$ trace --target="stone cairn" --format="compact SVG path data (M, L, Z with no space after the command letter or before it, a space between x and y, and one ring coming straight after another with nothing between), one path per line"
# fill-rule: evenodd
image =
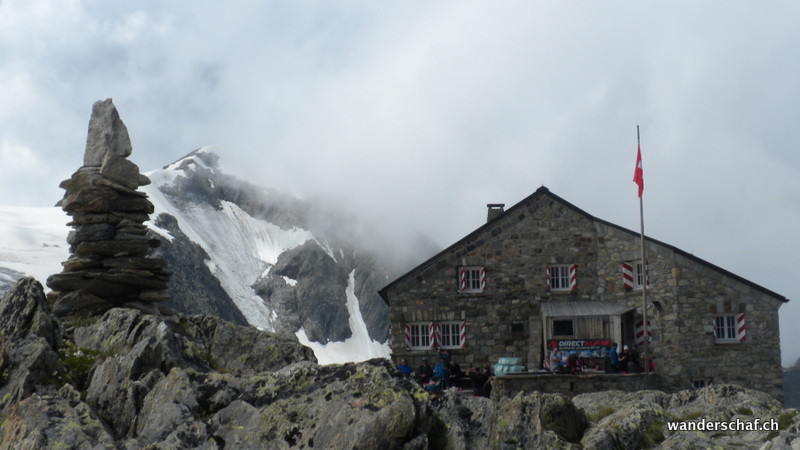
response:
M146 257L151 249L160 245L160 239L148 238L145 223L155 209L144 192L137 191L137 187L149 184L150 180L139 172L139 168L127 159L132 150L128 132L111 99L94 103L90 120L83 166L59 186L67 191L59 204L73 219L67 224L75 229L69 233L67 240L70 245L70 257L63 264L63 272L48 277L47 284L53 291L54 311L58 316L99 313L116 306L134 307L150 313L166 312L167 308L159 308L157 303L169 300L165 290L171 273L165 270L166 263L163 259Z

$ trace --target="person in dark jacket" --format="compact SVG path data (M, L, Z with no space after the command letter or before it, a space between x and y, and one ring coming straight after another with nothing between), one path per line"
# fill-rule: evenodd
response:
M425 385L429 382L433 375L433 370L426 359L423 359L420 367L417 372L417 377L418 381L421 385Z

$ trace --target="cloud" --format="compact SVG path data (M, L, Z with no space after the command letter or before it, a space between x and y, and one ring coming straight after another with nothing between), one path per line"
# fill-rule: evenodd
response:
M800 248L796 234L800 171L799 88L800 31L794 22L800 6L793 2L766 5L734 1L722 8L695 3L662 5L650 3L594 4L493 2L330 3L326 2L195 1L191 6L153 1L118 3L7 0L0 3L0 98L0 138L3 143L3 170L13 181L0 181L11 202L53 203L54 186L79 165L91 103L112 96L131 133L135 161L145 170L161 166L200 146L215 144L223 148L222 167L253 182L340 204L366 215L399 238L424 231L442 246L455 241L485 221L485 203L516 203L542 185L592 214L629 228L638 228L638 206L631 181L637 125L641 125L646 183L646 225L650 234L792 298L800 291L791 268ZM790 345L800 338L788 325L800 312L793 301L782 308L784 357L793 362L800 352ZM6 170L6 159L24 149L34 156L28 166Z

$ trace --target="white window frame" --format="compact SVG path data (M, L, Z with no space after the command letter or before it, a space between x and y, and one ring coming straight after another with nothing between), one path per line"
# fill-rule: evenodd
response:
M717 343L740 343L737 331L738 326L736 313L722 313L715 316L715 335Z
M462 266L460 269L464 270L465 274L465 287L462 291L460 288L460 277L458 281L460 293L480 293L484 291L481 288L481 273L484 269L483 266Z
M643 272L646 272L645 266L641 260L631 262L633 269L633 289L638 290L643 290L643 283L645 275Z
M411 341L410 350L425 350L430 348L430 333L429 329L431 322L410 322L408 324L410 328L410 337Z
M443 322L439 322L439 330L440 348L451 349L461 348L460 335L460 322L454 321L445 321Z
M550 291L562 291L566 292L571 290L570 285L570 270L571 264L558 264L554 265L550 265L548 268L550 279Z

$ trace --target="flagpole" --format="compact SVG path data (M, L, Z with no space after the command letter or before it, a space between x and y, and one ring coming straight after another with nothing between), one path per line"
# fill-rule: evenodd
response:
M639 197L640 215L640 225L641 233L640 237L641 243L642 285L642 305L643 327L643 335L644 341L643 356L646 381L646 386L649 373L648 345L649 343L647 305L647 287L649 279L645 255L645 238L643 212L643 198L641 194ZM640 138L639 127L637 124L637 144L638 150L640 153Z

